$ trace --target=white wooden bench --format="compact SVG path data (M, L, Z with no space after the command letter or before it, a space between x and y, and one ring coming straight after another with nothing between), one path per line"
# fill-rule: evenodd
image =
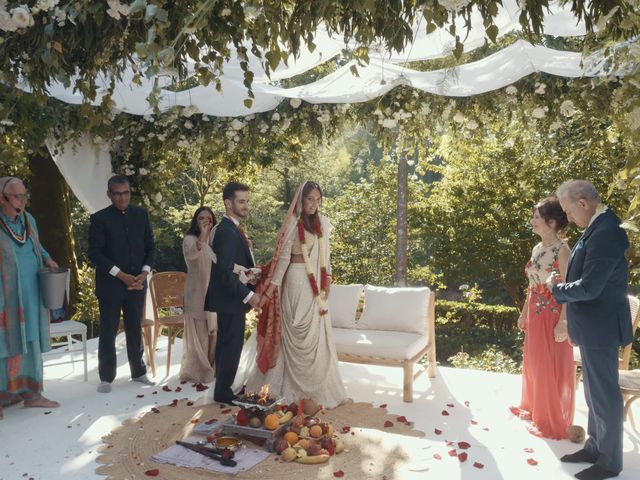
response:
M404 371L403 400L410 403L413 399L413 380L425 371L430 377L436 376L435 310L435 294L426 287L414 288L409 287L393 288L356 285L331 285L329 305L334 337L339 360L344 362L402 367ZM364 309L361 317L357 318L358 306L363 294L364 296ZM415 373L414 365L426 355L426 363Z

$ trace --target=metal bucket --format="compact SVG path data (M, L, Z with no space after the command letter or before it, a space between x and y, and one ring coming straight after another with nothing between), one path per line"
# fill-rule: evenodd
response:
M65 296L67 289L69 274L69 268L60 267L59 268L49 269L47 268L39 270L39 279L43 305L49 309L58 309L63 307Z

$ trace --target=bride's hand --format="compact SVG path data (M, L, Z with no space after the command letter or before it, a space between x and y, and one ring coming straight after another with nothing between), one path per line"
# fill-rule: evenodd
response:
M329 296L330 290L330 289L331 281L327 282L326 289L324 297L324 300L327 301Z

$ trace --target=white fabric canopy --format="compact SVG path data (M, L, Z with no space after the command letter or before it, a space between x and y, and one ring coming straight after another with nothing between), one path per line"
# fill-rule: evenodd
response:
M248 98L240 62L235 53L224 66L224 73L220 78L222 89L217 91L214 84L196 87L177 92L166 89L175 83L170 71L151 78L143 77L134 84L135 70L130 67L116 85L112 100L115 110L138 115L152 114L153 110L147 99L155 83L160 87L159 104L160 112L180 105L211 116L235 117L273 110L286 98L296 98L311 103L353 103L367 101L383 95L396 86L404 85L434 94L459 97L480 94L502 88L534 72L542 72L567 77L593 76L611 74L600 67L605 63L601 54L585 61L579 53L560 51L533 45L521 40L481 60L449 69L422 72L406 68L400 64L449 56L456 40L445 28L427 34L423 18L414 26L414 38L402 52L388 52L370 45L370 64L357 67L359 76L352 75L351 68L356 62L350 62L328 75L313 82L293 88L281 88L275 82L299 75L335 57L344 49L353 49L356 45L347 45L337 36L331 37L321 28L314 34L316 48L312 52L304 45L298 58L291 57L267 76L260 59L248 52L249 69L254 73L252 89L255 96L249 109L243 102ZM90 138L83 138L79 147L66 146L60 151L52 150L54 159L74 192L91 213L109 204L104 192L111 172L110 153L107 145L94 146ZM561 6L559 1L553 1L543 23L543 33L554 36L585 35L585 24L573 15L568 5ZM485 27L478 11L473 12L469 32L460 18L456 21L456 31L460 36L465 51L471 51L487 43ZM517 0L504 0L495 19L499 37L521 29L518 19L521 11ZM49 94L62 101L75 104L85 101L79 93L55 81L50 87ZM93 105L100 105L110 83L107 78L96 78L99 87ZM196 64L192 62L187 65L188 73L193 74ZM29 85L20 85L22 89L29 91Z
M267 76L259 59L249 52L248 57L249 68L254 74L252 89L255 96L249 109L244 103L248 96L240 63L235 53L224 66L224 73L220 78L222 90L217 92L215 85L200 86L177 92L165 89L173 83L173 78L167 71L152 78L142 78L139 84L133 82L135 73L132 68L125 72L121 81L117 82L112 100L116 110L138 115L151 114L153 110L147 99L155 82L162 88L159 97L159 107L162 112L176 106L191 107L206 115L235 117L273 110L284 98L298 98L311 103L344 102L361 102L381 95L398 85L409 85L434 94L457 96L478 94L496 89L536 71L540 71L573 77L599 73L579 68L579 55L531 46L527 49L522 41L474 64L460 66L454 71L417 72L393 66L394 64L438 58L449 55L455 43L455 38L443 27L427 35L425 20L419 20L414 28L414 39L401 53L390 52L371 46L371 65L359 68L360 78L352 76L349 65L328 76L310 84L290 89L279 88L274 82L294 77L338 55L342 49L353 49L356 45L347 45L337 36L331 37L321 28L315 33L314 40L316 47L312 53L305 45L297 58L291 57ZM543 28L546 34L557 36L583 35L585 30L584 22L574 17L568 5L562 6L555 0L544 20ZM461 37L466 52L484 45L487 39L482 17L476 9L472 15L470 29L468 33L461 17L456 22L456 31ZM500 37L521 28L518 19L521 11L517 0L504 0L494 21ZM50 95L65 102L79 104L84 100L80 93L54 82L50 88ZM109 85L108 79L98 78L98 92L92 105L99 105ZM187 67L190 73L194 73L195 65L192 61ZM454 82L449 81L452 73L458 79ZM569 62L566 68L562 64L567 58ZM28 85L21 85L22 89L29 90ZM517 58L524 53L526 58Z
M111 157L108 144L96 144L88 135L84 135L76 144L70 142L57 148L53 139L46 141L47 146L58 168L66 180L69 186L80 201L91 214L109 205L110 201L106 195L108 179L112 176Z
M272 89L272 93L292 98L299 98L311 103L354 103L367 101L382 95L398 85L405 85L434 94L459 97L475 95L499 89L535 72L542 72L565 77L573 77L604 75L609 73L602 70L602 62L587 61L582 67L583 59L581 53L560 51L533 45L521 39L513 44L484 59L454 68L425 72L417 71L378 61L371 61L366 67L358 67L359 77L354 76L350 70L354 62L349 63L333 73L313 83L290 89Z

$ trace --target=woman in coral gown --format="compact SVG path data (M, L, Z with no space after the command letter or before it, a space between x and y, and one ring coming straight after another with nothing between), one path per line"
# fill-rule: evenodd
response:
M559 236L569 222L556 197L548 197L535 206L531 223L533 230L542 240L533 249L531 257L525 269L529 284L527 298L517 325L525 334L522 369L522 399L519 407L510 407L513 413L523 419L531 421L530 432L536 435L553 439L564 439L568 437L567 431L573 420L574 408L575 370L573 362L573 349L568 339L565 307L558 305L544 283L552 272L558 272L564 280L570 251L569 247Z

